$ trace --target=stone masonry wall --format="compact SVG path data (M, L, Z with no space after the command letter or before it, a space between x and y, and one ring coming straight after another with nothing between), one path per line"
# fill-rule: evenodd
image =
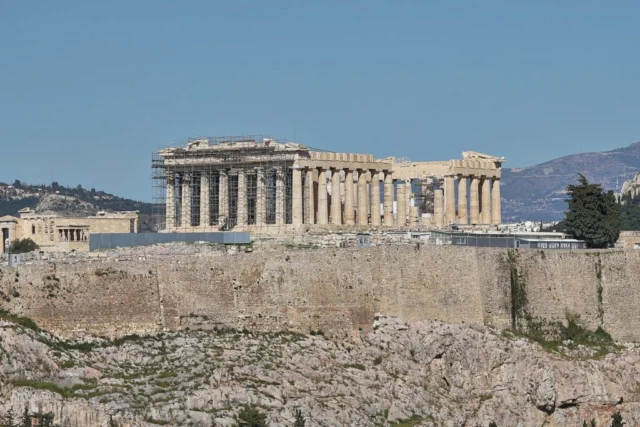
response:
M502 249L412 245L389 245L364 248L289 249L227 255L171 256L123 261L111 260L87 260L73 263L37 262L14 269L0 268L0 307L33 318L42 326L61 336L75 336L88 333L113 337L133 333L143 333L165 329L229 327L271 331L287 329L305 332L316 330L338 336L370 327L375 313L399 317L408 322L429 319L506 328L512 325L514 312L554 320L564 320L567 314L579 314L586 327L602 326L618 340L640 341L640 253L633 251L551 251L525 250L509 253ZM514 289L521 298L513 301Z

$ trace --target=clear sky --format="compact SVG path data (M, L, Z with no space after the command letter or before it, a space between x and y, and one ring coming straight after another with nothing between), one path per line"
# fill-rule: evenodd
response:
M260 134L292 140L295 132L297 142L323 149L410 157L413 161L458 158L465 149L506 157L510 168L531 165L574 152L613 149L640 140L640 1L443 1L162 1L0 1L0 181L49 182L100 189L139 200L151 200L150 160L153 150L194 136Z

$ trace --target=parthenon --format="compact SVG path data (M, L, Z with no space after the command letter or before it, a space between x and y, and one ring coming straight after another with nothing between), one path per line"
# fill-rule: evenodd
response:
M262 137L223 137L189 140L185 146L162 149L155 153L152 161L155 188L154 205L159 218L158 231L171 232L198 232L230 229L253 231L259 233L274 233L306 227L335 229L354 228L443 228L452 225L491 225L501 223L500 185L501 167L505 159L470 151L462 153L462 159L442 161L416 162L394 158L375 159L372 155L321 151L291 142L284 142Z

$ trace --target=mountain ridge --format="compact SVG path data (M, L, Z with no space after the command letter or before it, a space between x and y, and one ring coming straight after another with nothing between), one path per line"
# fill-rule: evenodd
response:
M619 192L623 183L634 176L640 169L640 141L627 146L607 151L598 152L578 153L564 156L535 165L522 168L503 168L501 189L503 221L508 222L526 220L558 220L563 218L566 207L566 186L577 181L579 174L583 174L590 182L601 184L604 189Z

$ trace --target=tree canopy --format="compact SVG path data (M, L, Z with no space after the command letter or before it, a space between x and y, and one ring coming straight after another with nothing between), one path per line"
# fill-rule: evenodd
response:
M577 185L568 185L567 190L569 196L568 203L568 210L566 214L566 224L570 232L574 237L586 241L589 248L606 248L612 246L618 239L621 227L620 214L620 206L617 202L613 191L605 192L599 184L590 184L584 176L580 174Z

